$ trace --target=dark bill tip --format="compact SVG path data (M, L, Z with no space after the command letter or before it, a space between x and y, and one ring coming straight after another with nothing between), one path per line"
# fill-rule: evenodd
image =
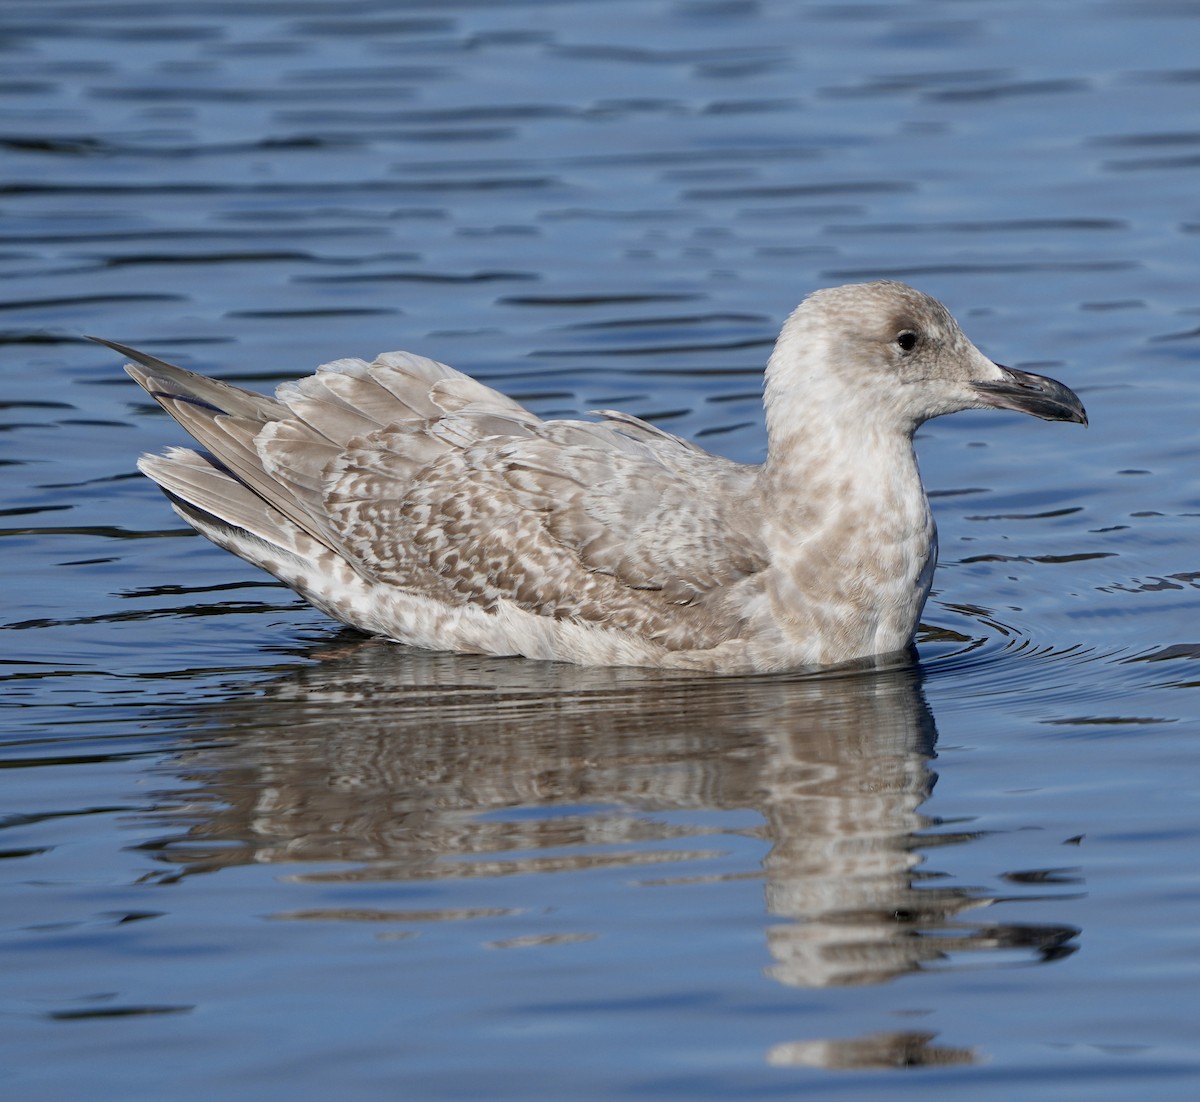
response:
M972 387L979 392L982 399L989 406L1026 413L1043 419L1088 424L1087 414L1079 398L1071 389L1051 378L996 364L1004 374L1004 378L994 381L972 383Z

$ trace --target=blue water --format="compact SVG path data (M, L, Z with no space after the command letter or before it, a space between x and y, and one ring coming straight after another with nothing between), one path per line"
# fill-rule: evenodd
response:
M11 0L0 8L0 542L4 552L0 822L0 1095L7 1099L904 1099L1192 1099L1199 1093L1200 499L1196 427L1200 422L1200 5L1183 2L695 2L396 3L311 0L121 4ZM420 654L344 632L267 578L186 531L133 461L183 436L84 335L94 333L262 390L331 359L405 348L452 363L550 414L620 406L744 462L762 458L761 368L782 318L812 288L883 275L904 279L943 299L989 356L1061 378L1083 395L1090 429L980 412L929 423L917 443L941 532L941 562L913 666L862 675L717 679Z

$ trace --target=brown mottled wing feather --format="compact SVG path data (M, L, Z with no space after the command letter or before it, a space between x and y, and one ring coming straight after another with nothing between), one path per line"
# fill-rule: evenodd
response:
M552 440L516 444L505 454L505 477L521 507L542 513L547 531L560 543L575 550L586 569L611 575L630 588L659 591L668 602L688 603L719 586L728 585L764 567L766 560L751 509L756 484L755 471L685 445L675 447L647 444L647 455L582 446L557 447Z
M708 454L645 424L569 422L540 422L528 414L467 407L417 431L405 424L357 440L327 471L326 513L350 555L383 580L454 601L490 605L503 598L539 614L598 622L665 639L670 632L726 636L729 625L711 623L711 610L700 608L702 596L759 570L766 561L753 520L754 470ZM452 445L430 462L428 438L443 440ZM696 605L694 617L680 606Z
M487 608L504 599L539 614L621 627L674 645L701 646L727 638L732 629L710 597L765 565L756 522L754 470L714 456L631 415L605 411L605 422L543 421L512 400L443 364L406 353L327 364L310 377L280 386L273 399L214 381L119 345L141 365L128 370L211 454L216 463L187 452L146 462L145 471L190 508L287 546L289 522L347 560L361 574L434 599Z

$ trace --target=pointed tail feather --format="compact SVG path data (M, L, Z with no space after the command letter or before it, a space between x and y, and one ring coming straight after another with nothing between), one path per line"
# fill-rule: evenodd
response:
M145 456L138 467L174 497L217 519L272 540L271 535L258 532L251 521L256 510L260 517L279 515L330 550L338 548L322 518L314 514L265 469L254 440L266 425L292 416L287 406L275 399L191 372L124 345L92 338L137 361L126 365L126 372L211 454L211 461L181 448L165 457ZM267 526L273 531L279 527L273 523Z
M139 459L138 468L175 501L184 503L215 521L239 528L270 544L292 552L298 551L296 538L297 528L280 512L270 507L244 485L194 451L184 448L169 448L165 455L146 454Z
M89 339L110 348L133 361L125 366L125 371L157 401L167 409L166 401L185 401L205 406L212 410L265 422L290 416L287 407L276 399L184 369L128 346L91 335Z

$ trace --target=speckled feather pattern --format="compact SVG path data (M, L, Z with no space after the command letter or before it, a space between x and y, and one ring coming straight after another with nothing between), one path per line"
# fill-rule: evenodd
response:
M767 369L768 460L761 468L733 463L628 415L604 410L599 421L541 420L512 400L441 363L406 353L334 361L305 379L281 385L273 399L211 380L117 345L135 360L126 370L206 449L143 457L139 467L167 492L180 515L215 543L269 571L330 615L362 630L426 648L605 664L640 664L725 672L812 668L899 650L911 640L931 581L937 537L912 448L913 430L930 415L988 404L971 385L996 380L1001 370L975 350L940 304L901 284L877 283L818 292L799 307L786 324ZM919 331L924 355L896 352L896 333Z

